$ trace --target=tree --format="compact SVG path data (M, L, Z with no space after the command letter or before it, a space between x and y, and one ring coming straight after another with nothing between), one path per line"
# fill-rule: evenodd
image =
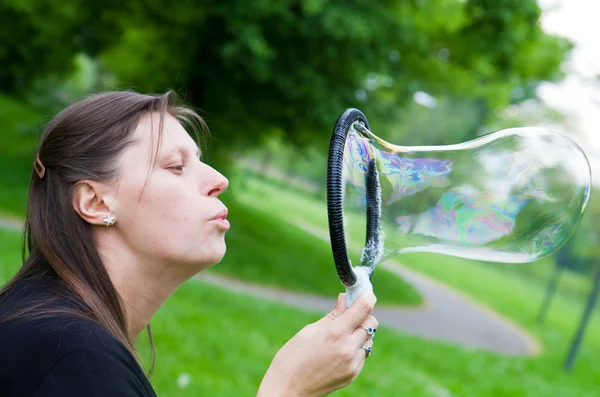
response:
M0 90L21 97L37 79L53 75L64 76L73 70L76 55L81 52L86 52L91 55L97 54L99 50L114 42L119 36L119 29L114 25L118 21L109 17L110 11L109 5L116 2L110 0L101 7L99 2L88 2L84 0L5 0L0 3L0 84Z
M171 88L184 93L191 102L203 110L213 130L217 127L220 136L251 143L268 127L277 126L290 142L305 143L319 137L326 139L335 120L346 107L360 107L377 127L393 119L399 108L419 89L434 95L455 96L477 104L480 121L493 111L519 99L513 95L517 87L527 94L541 81L560 78L559 67L571 45L567 40L544 34L538 23L540 12L535 0L472 0L461 2L454 0L379 0L282 0L278 1L212 0L187 0L174 3L166 0L124 0L118 8L89 10L82 0L62 0L59 5L73 12L64 18L52 18L59 41L43 41L47 52L63 45L60 39L72 32L86 38L74 45L70 42L60 54L63 63L69 58L67 53L78 49L100 55L99 59L120 78L124 86L146 91L163 91ZM26 76L32 69L33 59L23 58L12 65L11 70L20 69ZM27 11L23 19L37 30L39 37L43 27L36 17L36 12ZM56 66L56 58L49 57L48 63ZM12 87L4 81L2 87Z

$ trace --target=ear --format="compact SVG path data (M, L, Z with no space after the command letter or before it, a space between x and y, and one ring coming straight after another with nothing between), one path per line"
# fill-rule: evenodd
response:
M105 220L109 214L114 215L111 211L109 203L111 201L106 191L106 187L100 183L92 181L79 181L75 187L73 197L73 205L74 209L83 220L93 225L106 225Z

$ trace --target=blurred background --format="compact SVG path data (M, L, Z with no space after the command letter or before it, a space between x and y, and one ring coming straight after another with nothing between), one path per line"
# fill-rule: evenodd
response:
M330 309L342 288L334 269L328 238L325 199L326 165L330 134L335 121L346 108L357 107L366 114L376 135L400 145L441 145L461 142L504 128L520 126L548 126L570 135L586 151L595 172L600 160L600 53L597 49L599 4L586 0L278 0L148 0L96 1L74 0L0 0L0 282L4 282L19 268L20 234L29 179L40 132L56 112L89 93L119 88L159 94L171 88L206 119L212 135L205 147L205 161L222 171L232 182L222 200L229 206L232 229L227 233L228 252L223 262L183 286L152 320L158 359L151 380L160 396L253 395L274 354L298 330ZM594 190L582 223L571 240L552 257L525 265L485 263L429 254L409 254L385 263L373 280L379 300L377 315L381 323L373 353L358 381L335 395L360 396L593 396L600 394L600 315L594 305L599 286L600 242L600 201ZM148 341L140 336L139 353L148 362Z

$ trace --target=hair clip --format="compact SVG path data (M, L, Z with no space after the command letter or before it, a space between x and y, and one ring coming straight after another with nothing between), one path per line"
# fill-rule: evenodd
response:
M34 164L34 168L40 179L43 179L44 175L45 175L46 169L45 167L39 158L39 153L36 157L36 160Z

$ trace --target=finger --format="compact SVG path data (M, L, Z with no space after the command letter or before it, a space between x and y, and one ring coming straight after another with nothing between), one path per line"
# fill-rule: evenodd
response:
M358 343L363 342L374 337L379 324L376 318L372 316L368 316L366 320L357 327L354 331L352 336Z
M345 295L346 294L342 293L338 295L334 309L329 313L325 316L333 320L341 316L346 310L346 306L345 302L346 300Z
M376 302L376 297L371 291L360 296L340 317L340 319L346 329L352 332L369 316L373 309Z
M368 340L360 345L360 349L358 353L359 357L364 360L365 359L372 353L373 349L373 342L372 340Z

